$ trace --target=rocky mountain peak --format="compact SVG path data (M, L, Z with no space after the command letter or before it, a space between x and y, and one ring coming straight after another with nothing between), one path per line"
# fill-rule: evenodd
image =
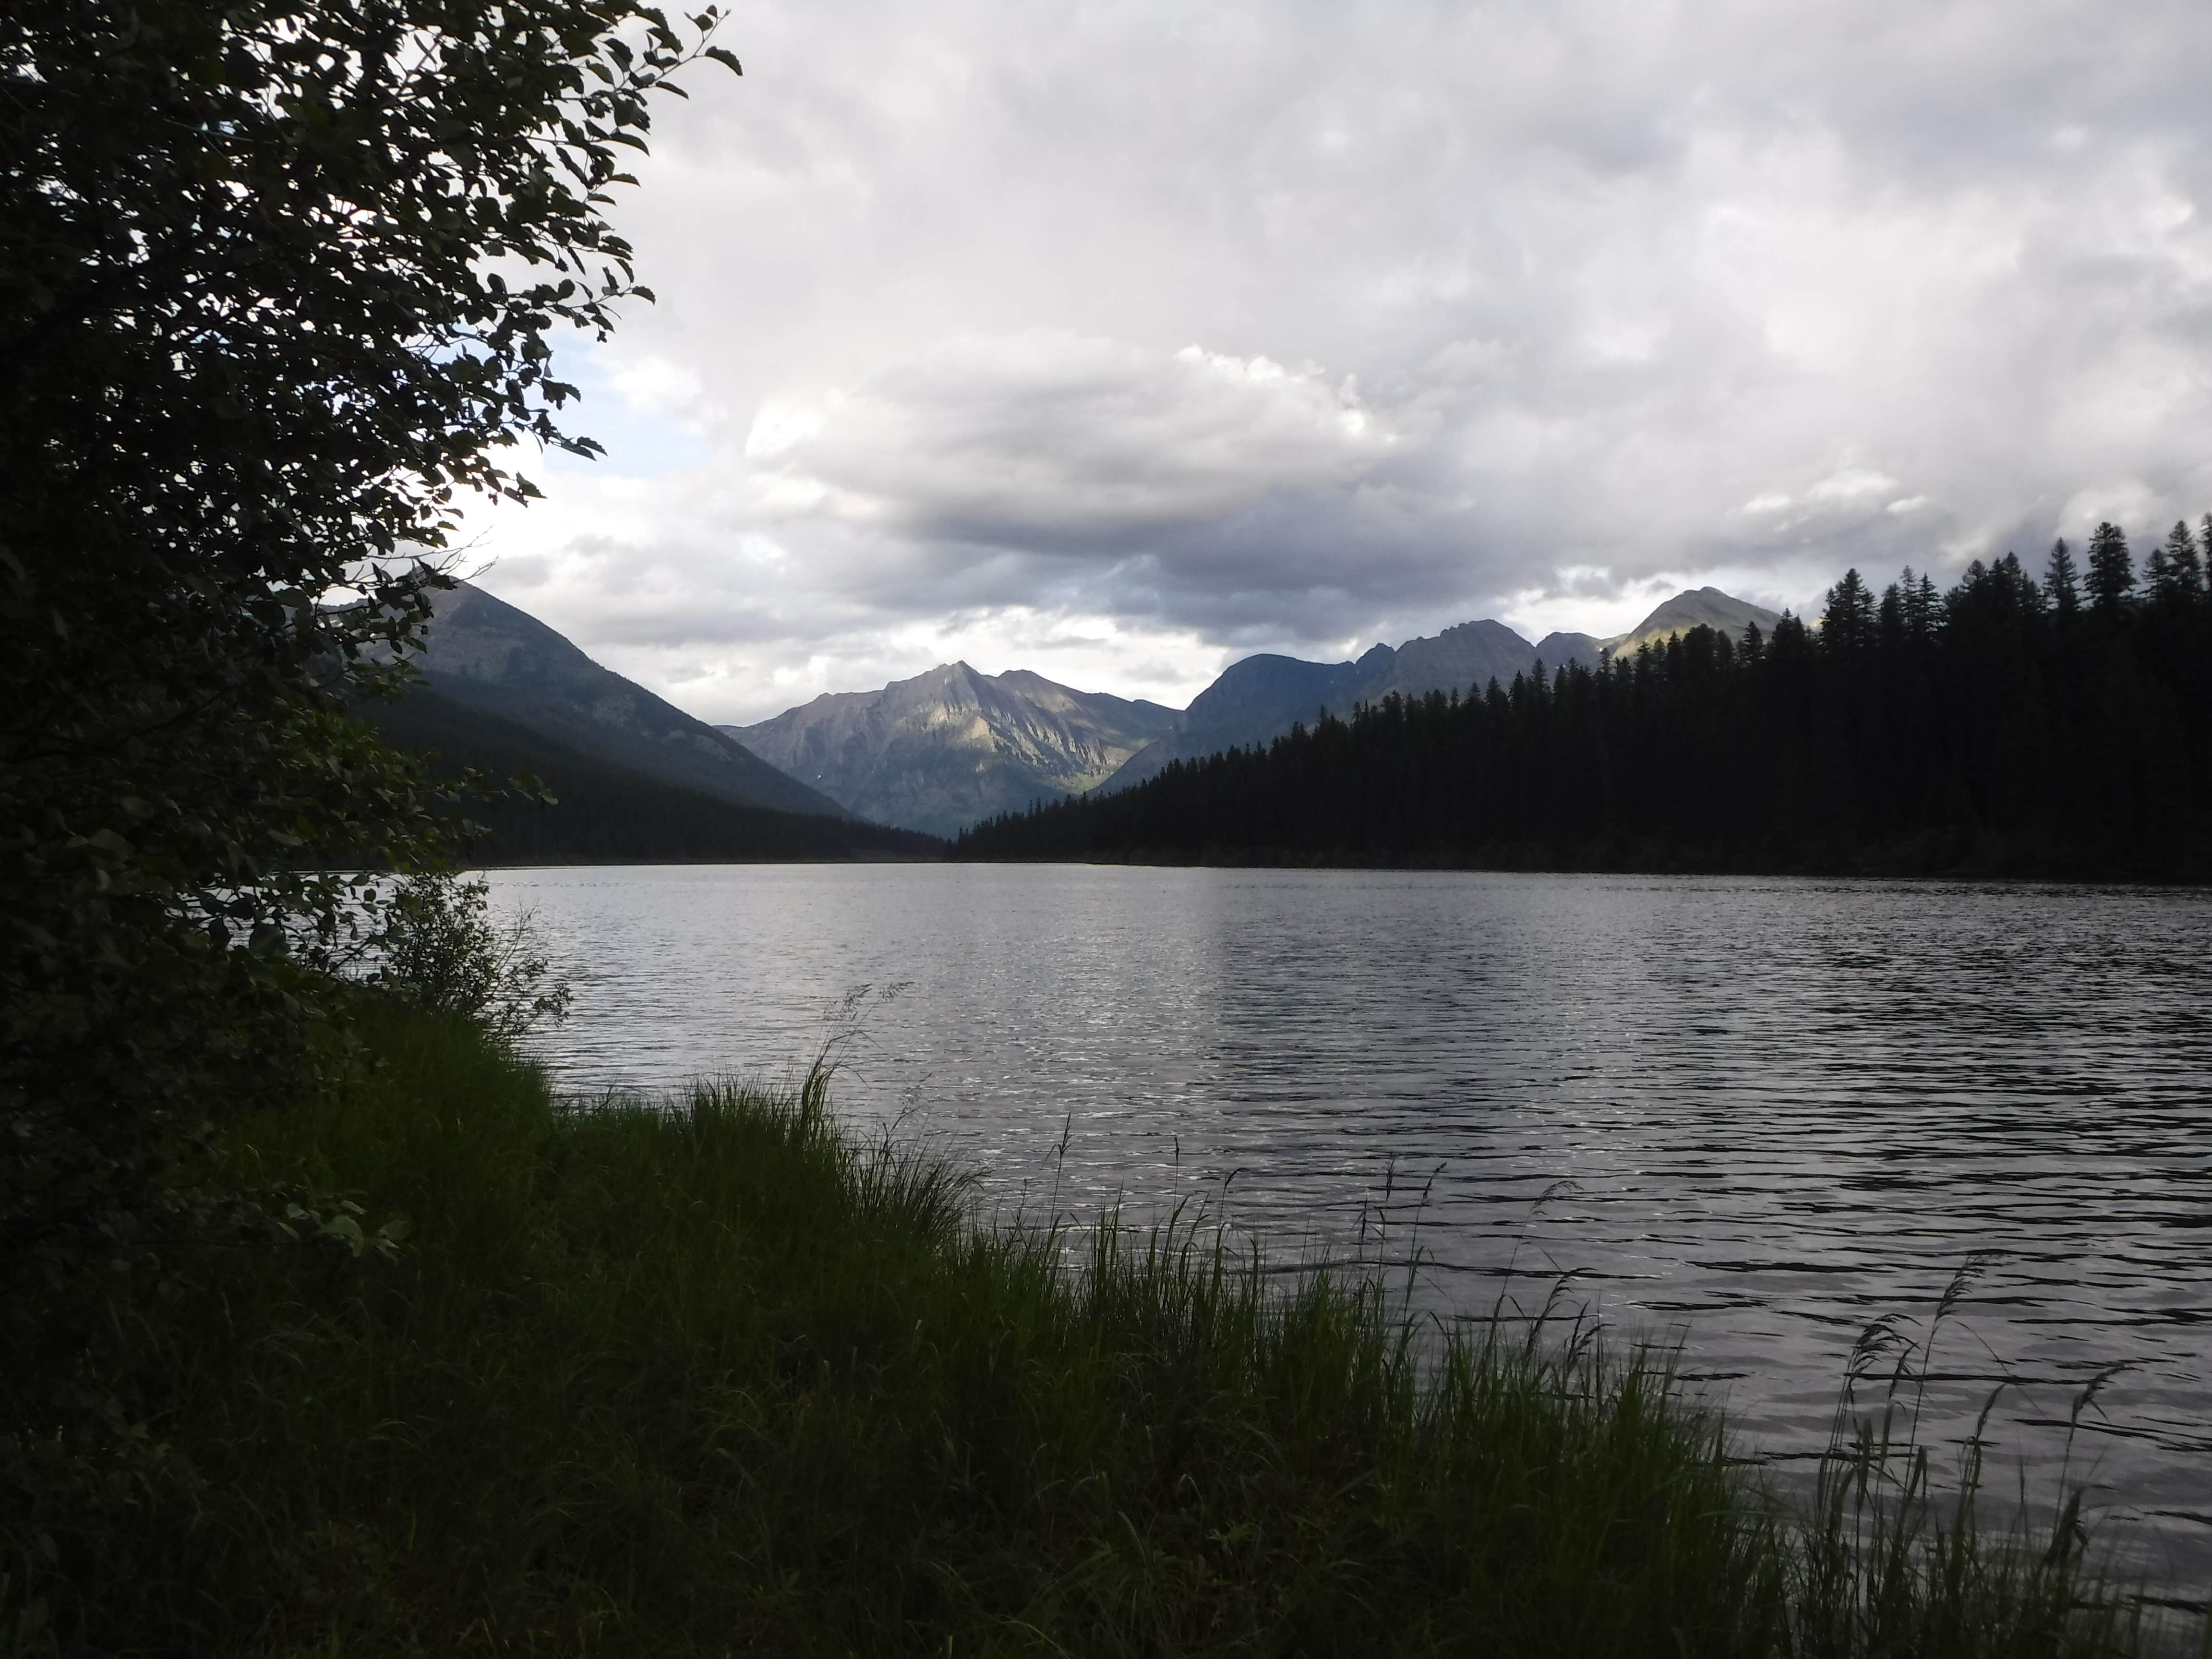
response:
M957 661L868 692L826 694L765 722L722 729L775 764L864 816L899 826L947 835L981 817L1095 787L1139 749L1179 724L1180 714L1150 702L1076 690L1027 670L988 676Z

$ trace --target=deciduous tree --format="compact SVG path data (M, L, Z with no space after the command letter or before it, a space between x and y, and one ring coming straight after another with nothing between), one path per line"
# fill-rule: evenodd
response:
M149 1150L222 1099L297 1086L325 1030L308 966L343 929L353 890L332 868L435 859L437 800L348 713L356 697L389 684L425 621L434 575L414 554L444 545L465 495L532 495L513 457L518 441L590 452L557 418L573 392L550 376L549 336L570 325L604 335L627 300L649 298L606 214L624 153L642 149L650 95L711 46L712 9L679 24L628 0L18 0L0 16L0 1406L15 1428L52 1405L51 1382L77 1341L53 1299L88 1267L137 1268L158 1206Z

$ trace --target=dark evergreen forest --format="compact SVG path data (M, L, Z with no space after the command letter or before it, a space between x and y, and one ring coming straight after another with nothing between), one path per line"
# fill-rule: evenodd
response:
M2212 873L2212 599L2206 578L2210 514L2199 537L2181 523L2138 566L2119 527L2100 526L2080 566L2062 540L2038 580L2014 555L1972 565L1948 594L1909 569L1877 597L1854 569L1829 590L1817 625L1785 615L1769 637L1697 629L1600 666L1516 678L1511 685L1382 702L1296 729L1271 745L1174 765L1147 783L1113 796L1073 798L976 825L954 848L955 858L1570 868L1976 873L2110 879L2207 879Z

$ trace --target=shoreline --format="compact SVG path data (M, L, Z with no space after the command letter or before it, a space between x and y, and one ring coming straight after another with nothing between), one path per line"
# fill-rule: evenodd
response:
M1071 1653L1477 1648L1529 1655L1793 1652L1875 1653L1955 1631L1947 1653L2133 1652L2137 1614L2075 1605L2094 1577L2073 1548L2014 1547L1912 1476L1909 1442L1859 1448L1825 1516L1787 1519L1731 1460L1721 1419L1689 1403L1652 1351L1541 1341L1507 1328L1437 1342L1401 1321L1384 1287L1358 1266L1271 1275L1198 1228L1012 1232L975 1219L963 1172L896 1143L840 1130L819 1068L793 1094L701 1086L651 1105L557 1106L544 1072L462 1023L370 1009L362 1025L377 1064L341 1097L226 1126L219 1157L232 1179L301 1193L315 1224L210 1249L144 1330L140 1387L161 1389L161 1454L93 1558L64 1548L101 1620L190 1616L203 1632L292 1630L286 1650L379 1653L465 1627L559 1651L987 1651L1048 1639Z

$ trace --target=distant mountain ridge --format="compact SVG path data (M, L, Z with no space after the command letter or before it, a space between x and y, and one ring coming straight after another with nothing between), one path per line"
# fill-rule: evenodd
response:
M734 739L598 663L550 626L465 581L438 596L424 650L412 659L431 687L452 702L510 721L594 761L734 805L811 816L847 817L848 808L780 771Z
M906 829L946 836L980 818L1097 787L1131 755L1176 728L1182 716L1157 703L1073 690L1025 670L986 676L961 661L867 692L828 694L755 726L720 727L723 733L856 814Z
M1066 794L1120 790L1156 775L1173 762L1270 742L1325 711L1340 715L1392 693L1417 697L1435 691L1477 692L1542 666L1554 673L1575 660L1595 667L1608 655L1704 623L1737 632L1752 622L1771 630L1778 615L1709 587L1674 596L1613 640L1555 631L1534 646L1505 624L1485 618L1392 646L1376 644L1356 660L1330 664L1264 653L1232 663L1182 711L1066 687L1023 670L987 676L953 662L874 691L826 694L763 722L719 730L851 811L884 823L949 836L984 818Z
M1534 646L1505 624L1491 619L1460 624L1393 648L1377 644L1355 662L1325 665L1281 656L1254 656L1233 665L1190 705L1182 726L1139 751L1098 787L1105 793L1126 788L1158 774L1175 760L1199 758L1231 748L1266 744L1325 710L1340 716L1391 693L1416 697L1435 691L1480 694L1493 679L1504 684L1541 665L1553 673L1576 660L1593 668L1614 653L1663 640L1703 623L1738 634L1750 623L1771 631L1778 614L1708 587L1684 592L1663 603L1634 628L1606 641L1584 634L1554 632Z

